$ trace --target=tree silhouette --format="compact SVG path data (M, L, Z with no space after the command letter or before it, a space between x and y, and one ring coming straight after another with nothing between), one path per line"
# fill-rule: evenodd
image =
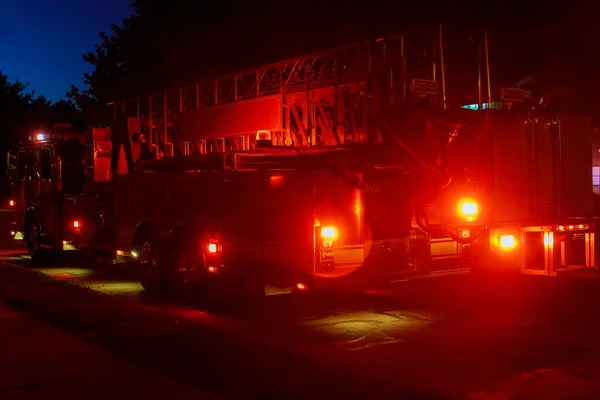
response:
M54 123L68 123L77 122L80 118L79 112L74 103L68 100L62 100L53 104L44 96L37 96L33 90L29 90L29 84L16 80L11 82L8 77L0 72L0 114L0 125L2 129L0 136L0 151L4 153L28 137L31 132L38 129L50 129Z
M10 147L18 142L18 133L26 128L29 116L32 109L30 108L33 98L33 92L27 92L28 84L18 81L9 81L8 77L0 72L0 107L3 111L0 115L0 125L3 131L0 137L0 148L4 154Z

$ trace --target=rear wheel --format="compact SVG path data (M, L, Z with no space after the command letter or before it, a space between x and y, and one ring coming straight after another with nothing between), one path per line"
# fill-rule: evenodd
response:
M168 252L170 254L169 281L170 289L175 293L180 293L187 288L192 286L197 289L203 290L207 289L207 285L204 267L204 256L197 254L198 249L194 247L193 237L186 233L173 241Z
M140 282L144 289L151 293L156 293L164 289L164 280L160 261L159 242L157 238L151 235L147 235L140 240L138 263L140 271Z
M36 264L44 264L49 263L51 254L49 250L42 247L42 234L40 220L35 216L31 216L27 219L26 226L26 237L28 252L32 260Z

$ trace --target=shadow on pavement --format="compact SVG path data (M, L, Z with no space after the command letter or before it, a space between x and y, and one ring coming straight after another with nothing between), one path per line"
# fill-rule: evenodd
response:
M195 323L164 313L154 312L107 296L19 268L0 268L0 297L21 309L27 310L70 332L112 348L119 354L160 369L164 373L172 375L201 387L207 387L238 398L285 398L294 399L323 398L407 398L436 398L431 395L409 389L400 383L381 381L374 377L357 375L341 366L300 353L291 348L283 348L231 334L215 326Z
M132 296L139 304L157 309L191 309L238 320L251 325L274 326L325 318L329 316L365 310L375 314L395 311L408 312L425 309L434 314L459 316L465 318L471 315L503 313L536 309L540 318L551 318L558 310L569 309L566 319L581 321L588 317L586 306L592 303L600 303L600 281L565 277L553 278L548 277L512 275L480 276L468 275L402 282L366 288L360 290L307 292L288 295L264 296L257 291L237 290L237 286L219 287L206 297L192 291L168 296L153 296L136 287ZM59 279L63 278L79 285L86 280L94 280L107 283L128 281L137 282L137 272L134 266L124 264L107 265L96 262L76 253L70 253L61 258L60 267L34 266L28 256L14 255L9 261L17 265L38 270L43 273Z

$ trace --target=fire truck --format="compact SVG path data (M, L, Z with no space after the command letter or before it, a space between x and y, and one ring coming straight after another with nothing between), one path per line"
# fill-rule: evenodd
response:
M230 277L259 280L275 292L325 288L481 271L520 271L524 273L554 275L567 270L594 267L594 235L591 164L591 121L586 115L552 113L535 108L522 89L492 87L486 34L481 36L481 54L470 78L464 64L451 62L443 54L449 48L441 26L432 39L403 35L355 44L109 104L115 120L120 122L119 134L109 128L95 128L83 133L39 132L17 151L14 193L16 237L26 240L32 259L46 262L53 252L72 249L99 252L134 261L139 266L141 283L149 291L179 288L192 284L206 284Z

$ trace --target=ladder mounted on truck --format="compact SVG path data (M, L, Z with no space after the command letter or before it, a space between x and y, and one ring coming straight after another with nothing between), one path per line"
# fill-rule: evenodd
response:
M272 133L274 145L307 147L340 146L355 143L381 143L389 113L395 108L410 104L426 108L455 109L470 102L479 104L478 109L485 109L484 99L491 104L491 90L486 34L481 36L478 44L466 39L457 44L473 52L477 65L466 67L467 58L448 60L444 53L447 46L456 44L444 39L441 24L439 30L428 37L404 34L349 45L230 74L222 77L111 103L114 118L133 117L142 122L141 130L146 134L149 144L157 150L158 157L165 156L247 151L257 148L255 134L264 129ZM465 71L474 72L469 85L465 80ZM481 48L485 49L485 55L476 56ZM486 82L488 95L483 95Z

